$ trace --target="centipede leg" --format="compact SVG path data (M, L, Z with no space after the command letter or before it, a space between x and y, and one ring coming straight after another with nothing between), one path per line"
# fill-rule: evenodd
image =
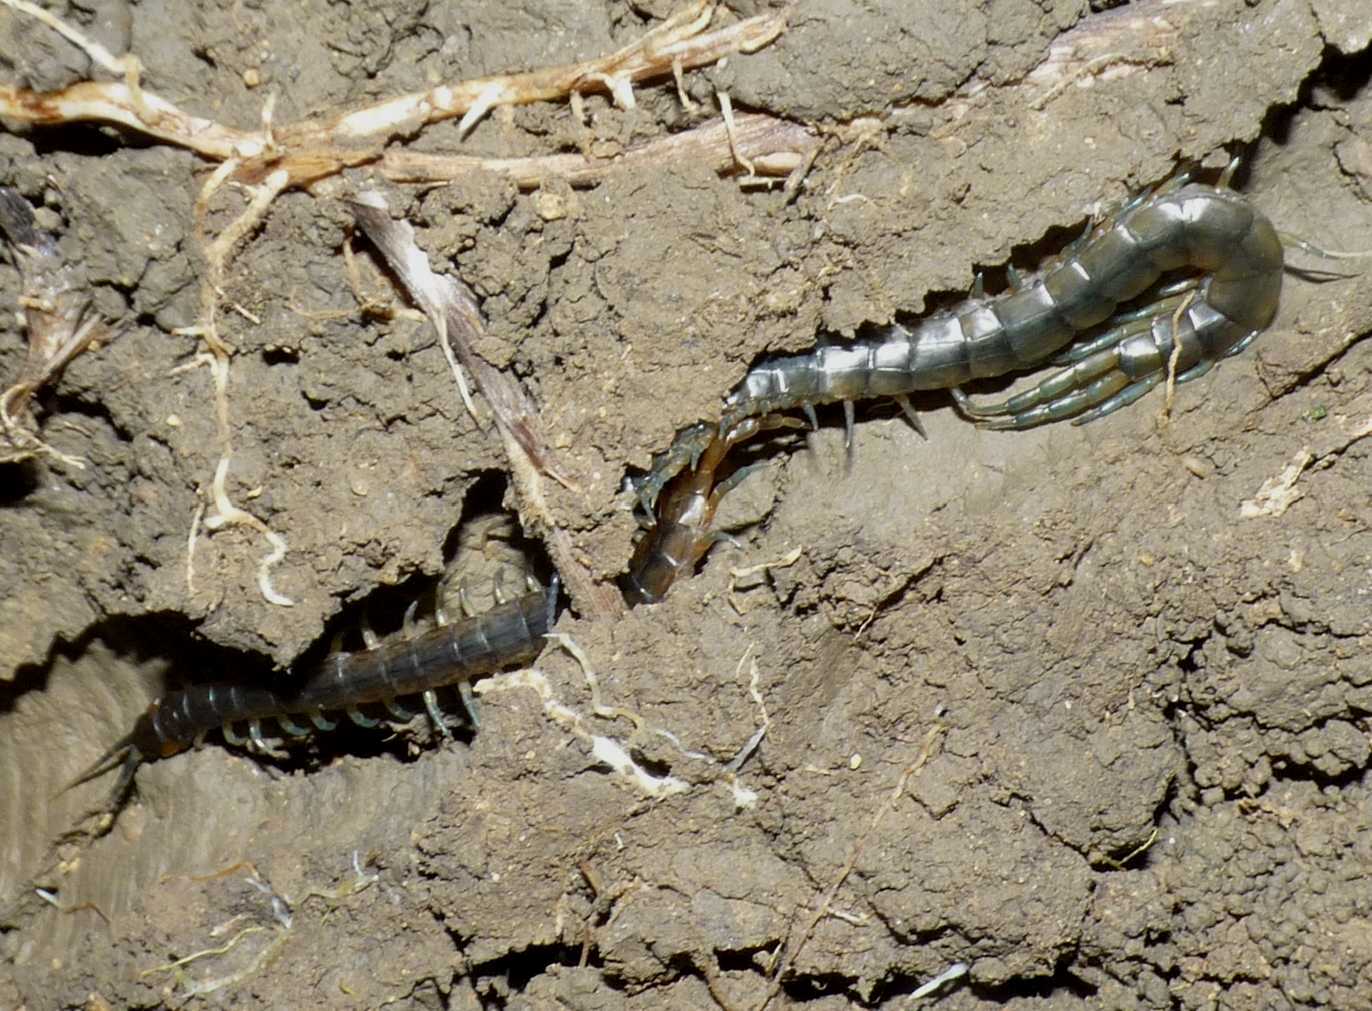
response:
M631 483L634 493L647 518L647 526L654 526L656 522L656 503L663 489L680 473L688 467L694 471L698 466L701 456L718 435L718 426L702 422L692 426L678 434L671 447L654 460L652 468L646 476Z
M477 729L481 726L480 706L476 698L470 682L463 681L458 684L459 697L462 702L472 728Z
M365 647L369 650L376 649L379 645L379 639L372 627L365 610L360 623L361 632Z
M495 578L492 585L492 592L497 604L503 605L510 599L506 593L505 587L506 569L502 568L497 570Z
M276 758L286 757L285 752L269 743L262 733L261 720L251 718L248 722L249 736L253 748L263 754Z
M979 422L986 420L998 423L999 419L1020 421L1008 427L1025 427L1070 416L1059 412L1047 413L1047 409L1059 404L1067 408L1071 400L1099 379L1108 376L1117 367L1113 349L1106 349L1076 363L1051 376L1034 387L1014 396L991 403L974 403L960 388L953 388L951 392L961 412Z
M380 721L366 716L356 706L352 706L345 709L346 714L352 722L361 727L366 728L373 728L379 725Z
M1071 419L1073 426L1080 426L1103 417L1135 402L1149 392L1163 380L1163 373L1157 372L1129 385L1078 416ZM1204 362L1204 372L1208 370L1214 363ZM1178 376L1178 382L1184 381L1183 376Z
M400 723L406 723L414 718L415 713L402 705L394 699L385 699L383 704L389 713Z
M928 435L926 430L907 395L899 395L892 398L900 408L905 417L915 431L927 441Z
M975 403L958 388L951 391L960 411L983 427L995 430L1023 429L1070 418L1075 426L1094 421L1140 399L1165 376L1162 370L1143 375L1123 371L1119 350L1138 337L1152 338L1154 324L1159 318L1176 317L1194 301L1203 280L1190 277L1160 290L1161 297L1148 305L1115 317L1115 325L1093 340L1078 345L1056 359L1057 363L1071 363L1035 386L1016 395L988 403ZM1177 377L1177 382L1187 382L1204 374L1214 362L1207 360L1194 363ZM1172 344L1170 338L1156 348L1164 360L1171 352ZM1252 334L1240 343L1240 350L1252 341Z
M126 754L120 767L119 775L110 795L109 808L111 812L115 813L132 786L137 769L145 757L135 748L131 747Z
M316 711L308 714L308 718L314 727L323 732L328 732L334 730L337 725L336 721L328 720L322 712Z
M1241 164L1241 157L1235 156L1221 172L1217 185L1219 189L1230 189L1233 178Z
M293 737L302 738L310 735L311 731L308 728L298 725L285 714L281 714L276 717L276 721L283 731Z
M421 694L427 714L433 726L442 736L447 741L452 741L453 737L444 714L438 704L436 693L431 689Z
M1243 338L1224 354L1225 358L1236 356L1246 350L1257 338L1261 331L1256 330Z
M1198 277L1184 279L1159 289L1157 300L1137 309L1118 314L1112 318L1112 327L1092 339L1074 344L1051 360L1053 365L1063 367L1077 363L1099 352L1115 346L1134 335L1147 332L1149 325L1138 326L1145 321L1150 325L1153 318L1169 315L1186 301L1189 293L1200 287L1203 279Z

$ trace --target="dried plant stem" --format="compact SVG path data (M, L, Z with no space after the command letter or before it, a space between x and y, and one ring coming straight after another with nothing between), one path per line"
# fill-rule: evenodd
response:
M809 127L755 112L734 115L733 147L728 126L722 118L686 131L634 147L612 158L599 159L581 154L564 154L505 159L413 152L400 149L386 152L377 164L381 174L393 182L408 183L449 181L478 170L506 175L520 189L532 191L550 179L563 179L576 188L595 185L613 173L675 163L705 164L722 174L742 165L742 159L753 165L756 174L784 178L803 164L808 154L819 146L821 138Z
M138 61L130 57L117 59L57 17L43 12L40 20L83 49L102 68L125 75L121 82L81 82L52 92L37 92L0 84L0 117L37 125L92 121L116 124L221 162L236 161L235 176L253 182L270 171L285 170L288 188L303 185L382 156L385 141L412 134L428 124L460 116L463 136L493 107L548 101L595 91L609 92L620 105L633 106L633 83L712 63L732 53L755 51L778 37L785 27L787 11L759 15L711 32L705 32L715 13L714 0L695 1L634 42L607 56L552 68L451 83L386 99L362 108L299 121L273 130L266 121L259 130L243 130L193 115L140 85ZM0 2L37 18L39 9L21 0Z

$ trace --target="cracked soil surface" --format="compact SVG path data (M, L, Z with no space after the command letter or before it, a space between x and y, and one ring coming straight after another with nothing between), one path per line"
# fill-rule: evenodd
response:
M480 731L453 745L352 733L278 766L217 743L145 767L111 832L93 841L63 836L110 788L107 778L58 795L163 690L192 680L272 679L380 611L379 627L456 564L466 585L487 586L493 543L463 533L465 518L510 507L501 442L466 415L427 323L360 313L344 265L348 189L377 184L362 166L327 191L285 193L230 263L222 300L231 364L232 489L290 545L271 577L295 607L272 606L257 588L263 538L240 527L200 533L188 586L187 539L219 454L209 373L192 367L198 276L191 207L208 166L189 153L92 126L0 131L0 180L39 206L105 317L131 321L127 334L74 362L41 402L44 437L88 467L29 464L0 470L0 1007L467 1008L851 1008L1372 1008L1372 438L1372 271L1320 281L1288 273L1278 319L1250 350L1178 391L1168 419L1159 392L1096 424L1005 433L976 430L938 393L917 399L927 443L887 404L860 404L851 467L838 411L825 412L810 449L778 442L721 509L720 526L741 531L661 603L606 622L564 612L558 624L595 670L601 709L575 657L551 644L529 674L485 683ZM527 192L486 171L437 189L380 184L434 259L476 289L490 328L480 353L524 382L581 490L550 489L551 512L599 579L623 573L636 529L619 489L761 357L953 302L986 270L988 287L1062 249L1090 215L1196 161L1212 171L1243 152L1242 191L1280 227L1329 249L1366 249L1372 212L1372 4L1364 0L1198 0L1113 6L1081 0L804 0L771 46L683 76L691 110L670 80L637 87L635 109L588 96L582 124L562 102L494 112L460 143L453 123L424 130L414 148L502 158L590 150L603 158L718 117L717 90L743 110L814 126L825 144L793 194L680 161ZM566 62L614 50L671 10L666 1L144 3L64 14L143 59L148 86L209 117L251 127L271 87L279 120L440 82ZM53 89L89 74L77 53L9 11L0 15L0 80ZM20 366L16 270L0 263L0 378ZM1286 470L1294 501L1245 518L1241 506ZM399 298L359 241L363 286L378 298ZM910 994L956 962L969 972L927 999ZM639 774L614 773L602 759L615 743ZM762 5L740 0L717 17L747 17Z

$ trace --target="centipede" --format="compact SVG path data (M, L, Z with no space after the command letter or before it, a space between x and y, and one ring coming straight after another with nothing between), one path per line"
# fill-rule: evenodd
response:
M718 503L757 466L730 467L726 458L742 444L768 432L805 427L786 411L799 411L816 427L816 406L841 402L850 447L856 400L892 397L916 429L923 430L908 397L913 392L948 389L960 411L984 427L1018 429L1059 421L1086 424L1135 402L1168 376L1183 384L1204 374L1222 359L1242 352L1274 319L1281 294L1285 240L1321 255L1310 244L1282 238L1267 217L1229 187L1237 160L1211 185L1194 182L1187 172L1132 199L1099 222L1029 280L1012 274L1010 291L989 299L978 286L965 301L912 323L891 323L845 345L823 343L805 353L764 358L725 396L719 420L685 428L634 487L649 528L636 546L621 587L629 606L658 603L726 535L711 529ZM406 701L418 697L440 728L433 690L456 684L476 721L471 680L536 658L555 619L559 589L556 576L548 584L484 612L351 652L336 651L280 689L217 682L172 691L155 700L136 722L76 783L120 767L111 806L120 804L141 764L181 753L217 729L231 742L267 750L261 724L270 720L291 738L334 729L338 713L366 727L378 723L358 707L381 704L398 718L411 718ZM996 402L976 403L961 388L968 383L1038 367L1047 361L1061 369L1025 392ZM1146 305L1121 312L1120 307L1151 293ZM1181 271L1187 275L1162 286L1163 276Z
M660 602L676 580L693 568L713 543L728 536L709 529L720 500L754 469L744 466L721 478L718 472L729 449L767 430L799 427L797 419L778 415L744 418L727 429L704 423L692 427L687 438L679 442L677 451L694 457L689 468L683 468L660 498L651 534L640 539L623 583L625 597L630 606Z
M1234 158L1211 185L1193 181L1190 171L1137 195L1089 227L1079 239L1029 279L1010 271L1010 290L987 298L980 280L967 300L914 322L887 324L846 344L822 343L803 353L763 358L725 395L718 423L698 423L684 430L633 487L640 505L655 519L635 550L625 581L632 602L661 601L675 579L690 571L716 539L708 527L722 493L738 484L737 477L710 487L728 449L778 424L779 412L799 410L817 428L816 405L842 403L847 446L851 451L855 400L893 398L916 431L924 430L908 396L916 391L949 390L959 411L983 428L1022 429L1063 420L1081 426L1134 403L1168 377L1182 384L1201 377L1223 359L1243 352L1275 318L1281 293L1287 243L1324 257L1339 256L1277 232L1270 219L1229 186L1240 161ZM962 390L970 382L1025 371L1049 362L1060 369L1022 394L979 404ZM1120 311L1143 295L1147 304ZM1164 276L1185 271L1178 280L1163 284Z
M1280 298L1284 264L1283 242L1268 218L1228 186L1239 163L1235 159L1214 186L1192 182L1188 172L1133 198L1032 279L1013 279L1010 291L990 300L978 292L954 308L927 316L913 325L891 324L847 345L823 345L805 353L767 359L754 366L724 399L721 427L727 430L743 418L797 408L810 413L817 404L842 402L850 435L855 400L890 396L913 418L908 395L917 391L960 388L971 381L1002 376L1043 364L1080 336L1113 319L1116 325L1060 357L1067 370L1020 398L978 406L963 397L963 410L988 424L1017 428L1066 419L1083 425L1139 400L1172 369L1179 383L1200 377L1221 359L1242 352L1274 319ZM1119 307L1154 288L1164 274L1186 269L1194 273L1157 291L1154 302L1118 317Z
M255 746L258 751L271 752L263 736L263 722L272 721L289 737L305 737L317 731L333 731L342 715L363 727L375 727L382 721L360 710L363 705L380 705L395 719L410 720L417 714L407 706L417 698L446 737L446 722L436 708L435 689L458 685L474 724L478 718L468 688L475 678L532 661L539 653L555 618L560 583L555 575L550 582L478 614L438 622L423 631L379 641L369 635L365 650L331 652L316 666L278 687L256 687L233 683L207 683L171 691L156 699L137 719L131 731L110 748L71 785L92 779L117 766L121 769L108 806L116 810L127 794L139 765L182 752L218 729L230 744Z

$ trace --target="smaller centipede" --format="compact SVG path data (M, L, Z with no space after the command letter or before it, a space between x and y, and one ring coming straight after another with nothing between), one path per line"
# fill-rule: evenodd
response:
M396 718L407 720L415 715L398 700L418 696L441 731L448 733L432 692L437 689L457 684L475 723L469 685L475 678L533 660L541 650L554 619L560 584L555 575L550 583L477 614L433 626L417 634L376 643L370 637L366 650L332 653L288 687L266 688L224 683L197 685L165 694L153 702L127 733L70 785L85 782L119 765L121 771L109 803L112 811L120 805L140 764L171 756L192 746L213 730L222 730L228 743L245 744L250 740L259 750L270 751L262 735L262 721L271 719L289 736L301 737L338 726L329 713L343 713L360 726L376 726L380 721L362 713L360 706L380 703ZM247 741L234 731L236 725L247 726ZM306 721L314 728L299 726L294 718Z
M690 465L653 493L655 498L665 489L658 502L654 525L636 546L623 587L626 600L631 605L659 602L679 576L690 571L714 543L728 536L709 529L720 500L752 471L752 466L741 467L716 483L717 473L730 449L764 431L801 427L800 421L775 414L757 418L745 418L727 429L702 422L688 431L689 437L678 442L676 450L691 459L681 461Z

